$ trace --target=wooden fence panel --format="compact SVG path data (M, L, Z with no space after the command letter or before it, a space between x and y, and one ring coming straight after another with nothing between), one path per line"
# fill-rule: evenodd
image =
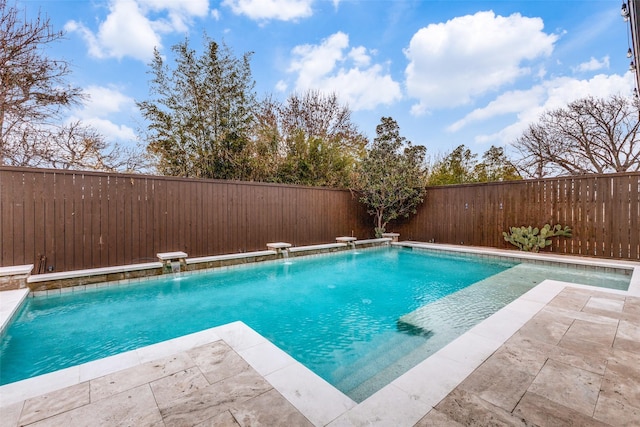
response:
M297 187L293 186L102 173L2 167L0 173L0 266L34 263L35 272L56 271L117 265L155 260L158 252L183 250L193 257L265 249L268 241L284 241L299 245L329 242L339 235L353 234L364 239L372 234L369 217L350 192L330 189ZM42 270L38 271L38 262L41 256L47 257Z
M636 259L640 258L640 183L640 179L634 179L633 175L628 177L629 195L629 212L631 236L631 242L629 250L629 255L627 258L632 259ZM637 258L633 255L638 255Z
M264 249L267 242L283 241L298 245L331 242L338 235L352 235L362 238L373 237L374 219L349 191L270 184L22 168L0 167L0 266L35 263L35 272L72 270L154 260L157 252L184 250L192 257ZM388 225L387 230L400 232L401 239L504 248L512 248L500 235L509 227L525 225L541 226L550 221L573 227L573 239L556 239L552 252L635 260L640 260L640 172L623 174L597 175L499 183L430 187L415 216L400 219ZM40 257L47 257L43 268L38 271Z
M416 216L390 225L387 229L401 233L401 239L444 243L486 246L512 249L513 247L502 239L501 233L512 226L540 226L551 222L570 226L573 230L573 239L555 239L551 252L635 260L640 260L640 173L634 173L566 177L497 183L433 187L427 189L426 202L418 208ZM479 227L483 229L481 235L474 232ZM467 215L468 210L473 208L473 215ZM481 236L480 243L476 236Z

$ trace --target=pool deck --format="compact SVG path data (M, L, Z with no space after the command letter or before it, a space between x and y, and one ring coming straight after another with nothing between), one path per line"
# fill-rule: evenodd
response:
M614 426L634 425L640 418L640 268L636 267L629 291L617 291L546 280L361 403L351 400L241 322L234 323L0 387L0 426L34 425L184 425L383 426L549 425ZM7 301L3 293L0 306Z

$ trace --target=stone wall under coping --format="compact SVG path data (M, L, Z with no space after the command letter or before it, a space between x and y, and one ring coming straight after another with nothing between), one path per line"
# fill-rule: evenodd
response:
M0 291L13 290L19 289L27 287L27 278L30 276L27 274L23 275L16 275L0 276Z
M381 243L379 242L373 242L369 243L359 243L357 246L358 249L370 248L372 247L383 246L387 246L388 244L388 242Z
M279 258L275 255L259 255L261 256L243 257L226 259L202 262L190 264L183 266L184 271L196 271L206 269L217 268L236 265L250 263L267 261Z
M27 284L32 292L37 292L54 290L79 286L110 282L116 282L122 280L141 278L143 277L158 276L162 274L162 268L157 268L153 269L147 269L113 273L92 275L86 276L31 283Z
M336 247L316 249L302 251L290 252L288 257L296 257L314 255L329 253L344 251L353 249L347 246L345 247Z

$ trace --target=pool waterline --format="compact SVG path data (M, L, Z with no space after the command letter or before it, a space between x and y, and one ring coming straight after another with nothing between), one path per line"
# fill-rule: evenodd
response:
M613 263L609 264L613 266L615 264ZM235 267L230 267L233 268L237 268ZM185 273L181 274L184 275L184 274ZM269 261L272 262L274 261ZM610 267L613 268L615 267ZM276 262L277 262L277 261L276 260ZM179 277L179 276L178 275L178 277ZM637 282L637 281L636 280L636 282Z

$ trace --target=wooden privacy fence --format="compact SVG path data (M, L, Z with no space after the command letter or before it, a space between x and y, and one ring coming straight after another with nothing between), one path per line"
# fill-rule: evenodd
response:
M401 239L504 248L515 248L503 240L502 233L512 226L542 226L546 223L569 225L573 230L573 238L554 238L553 252L609 258L640 260L640 172L631 173L567 177L485 184L433 187L428 188L425 202L418 210L417 215L396 224L392 230L401 233Z
M194 257L266 249L266 242L281 241L301 245L331 242L339 235L368 237L372 232L371 222L363 209L348 191L281 185L85 172L2 167L0 173L0 266L34 264L38 273L41 257L46 257L39 272L62 271L154 261L158 252L183 251Z
M0 167L0 266L31 264L60 271L118 265L155 260L155 253L181 250L193 257L265 249L266 242L281 241L301 245L331 242L336 236L354 235L360 238L372 237L373 221L350 191L281 185L86 172ZM551 250L558 253L636 260L640 260L640 172L623 174L595 175L500 183L431 187L416 216L390 224L386 229L399 232L401 239L504 248L515 248L503 240L501 233L511 226L541 226L547 223L560 223L573 229L573 239L557 238Z

